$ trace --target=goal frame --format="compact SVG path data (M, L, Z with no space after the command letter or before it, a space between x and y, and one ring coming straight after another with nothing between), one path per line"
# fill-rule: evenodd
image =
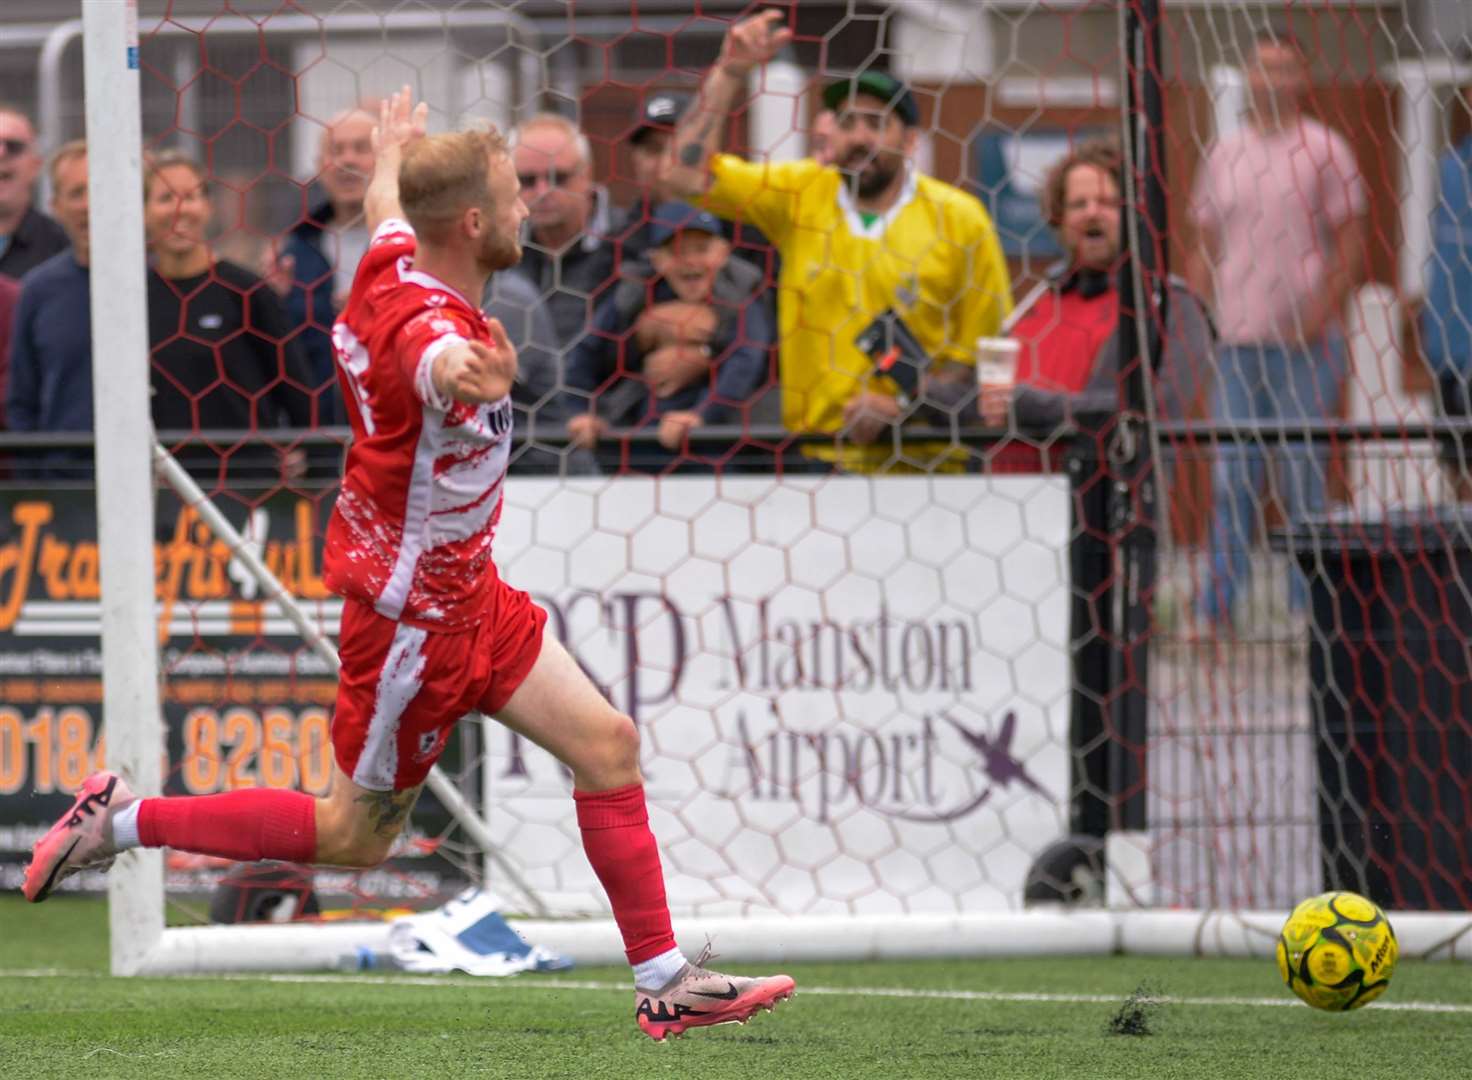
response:
M98 451L96 477L100 568L106 596L101 613L104 711L112 719L105 760L143 795L160 794L163 780L157 748L166 742L158 675L159 669L154 596L152 514L137 514L137 507L155 503L155 470L229 548L298 630L306 643L336 671L339 665L336 650L183 468L155 441L151 424L137 421L149 414L149 344L145 295L137 280L137 268L145 264L137 4L87 0L83 6L84 69L94 243L91 300L92 325L109 327L106 358L94 355L94 408ZM162 851L140 848L119 855L108 881L112 973L122 975L178 970L170 956L194 954L189 933L166 928ZM488 874L493 868L524 897L531 911L544 911L539 896L496 851L488 827L444 773L435 768L426 783L484 854ZM337 934L314 935L310 943L297 944L294 933L284 935L285 958L295 953L329 965L338 952ZM347 936L361 937L360 928L348 927ZM272 953L269 942L251 946Z
M137 512L155 501L155 466L178 485L189 479L154 443L148 416L148 337L145 298L137 277L145 255L142 219L142 145L136 0L83 0L84 56L94 258L91 303L93 325L107 328L107 361L94 364L98 535L105 600L102 606L103 703L108 722L107 763L147 796L162 791L160 748L164 743L154 602L152 515ZM1285 912L1034 909L1020 912L893 916L830 916L676 919L681 945L694 949L705 935L718 936L724 949L754 963L917 957L1134 954L1270 956ZM366 923L166 928L163 852L137 848L120 856L109 879L110 965L114 975L329 969L345 951L386 946L388 924ZM1472 913L1439 914L1391 912L1404 956L1472 961ZM585 964L622 962L617 932L609 919L537 920L519 923L526 935ZM462 803L451 810L492 859L488 828ZM290 598L277 586L271 595L291 616Z

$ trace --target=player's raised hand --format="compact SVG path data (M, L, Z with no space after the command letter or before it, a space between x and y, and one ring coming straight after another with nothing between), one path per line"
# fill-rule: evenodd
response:
M427 130L428 104L421 101L415 106L411 89L407 84L380 103L379 121L371 133L372 144L375 155L398 150L424 135Z
M380 103L379 120L371 132L371 139L375 160L374 173L364 197L364 217L371 236L386 219L403 217L403 211L399 199L398 176L402 150L409 144L426 134L428 107L424 102L414 105L411 88L406 85Z
M786 17L782 11L769 9L734 24L727 33L723 42L719 64L728 75L743 79L753 68L766 64L791 42L794 33L781 24Z

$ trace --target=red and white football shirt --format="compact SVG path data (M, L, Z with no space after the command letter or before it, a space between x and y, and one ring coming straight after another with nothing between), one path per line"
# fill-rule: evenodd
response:
M430 629L449 630L472 626L483 617L498 575L491 556L492 537L500 512L512 430L511 397L489 405L471 406L440 398L430 378L432 362L446 347L472 339L490 343L486 317L457 290L411 266L417 243L410 225L391 219L379 226L357 271L346 306L332 333L338 376L354 435L338 499L328 527L324 557L325 583L337 593L368 603L384 617Z

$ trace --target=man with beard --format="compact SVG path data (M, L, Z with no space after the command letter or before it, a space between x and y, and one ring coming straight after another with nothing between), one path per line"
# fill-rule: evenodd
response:
M781 12L767 11L737 23L731 29L694 105L681 119L666 166L669 188L725 217L741 216L762 230L779 252L779 348L784 423L790 430L837 433L839 443L804 450L815 469L934 469L951 458L948 446L907 445L899 457L889 436L893 426L930 404L952 414L974 393L974 346L978 337L995 334L1012 303L1009 277L992 223L978 199L915 171L912 159L918 140L918 108L908 88L877 69L831 83L823 95L824 105L835 113L827 166L813 159L760 165L717 151L730 109L745 96L749 72L775 57L791 39ZM879 365L856 341L880 319L903 322L924 355L922 373Z
M978 401L980 416L989 427L1004 427L1012 418L1031 434L1041 434L1091 414L1113 414L1119 403L1119 275L1122 264L1121 200L1125 188L1123 155L1115 139L1105 138L1082 142L1047 171L1041 192L1042 209L1066 256L1046 270L1043 281L1024 298L1011 320L1011 337L1022 345L1014 385L982 384ZM1161 366L1152 376L1157 414L1168 420L1184 419L1201 394L1214 349L1214 328L1202 302L1181 279L1168 277L1167 324ZM1019 440L1000 449L989 461L990 471L1031 471L1061 468L1066 446L1062 440L1044 445Z
M637 1024L657 1041L695 1027L746 1020L794 991L792 978L726 976L687 962L674 941L657 844L649 826L634 722L611 705L554 635L543 634L547 612L501 579L490 549L502 504L511 437L511 391L518 360L503 328L476 307L491 274L515 264L526 208L506 144L495 132L423 133L428 110L405 88L384 103L375 133L376 166L364 203L372 238L333 336L354 439L327 535L323 569L328 586L345 598L340 631L341 676L331 734L335 762L330 793L322 799L286 789L253 788L195 797L138 798L118 774L102 771L86 779L73 805L35 845L23 887L27 900L42 902L64 878L134 847L162 847L225 858L368 867L384 861L458 719L479 710L552 753L569 768L585 854L606 891L634 973Z

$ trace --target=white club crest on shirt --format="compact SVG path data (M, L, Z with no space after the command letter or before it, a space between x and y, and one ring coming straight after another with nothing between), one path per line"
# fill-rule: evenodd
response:
M452 320L442 317L436 317L430 321L430 330L435 333L440 334L456 333L459 328Z
M445 294L437 292L433 292L426 298L426 302L429 306L436 307L443 307L448 303L448 298Z

